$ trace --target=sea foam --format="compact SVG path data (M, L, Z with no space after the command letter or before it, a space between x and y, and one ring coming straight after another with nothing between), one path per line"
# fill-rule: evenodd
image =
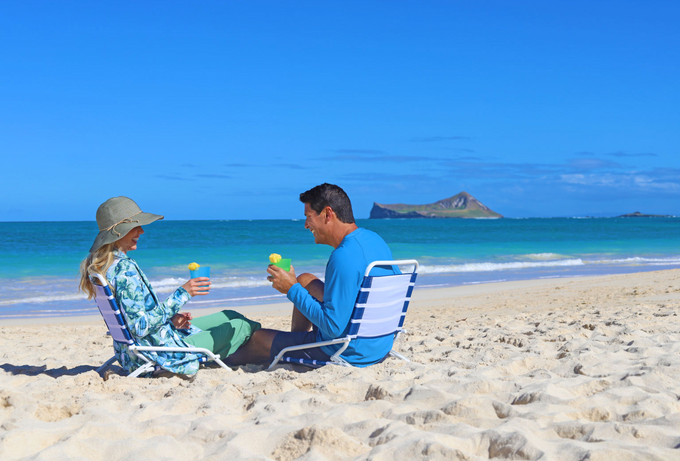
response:
M535 262L518 262L496 263L473 263L445 265L421 265L419 269L419 273L428 274L451 273L456 272L473 272L496 271L531 268L544 267L577 266L585 265L581 259L568 259L566 260L559 260Z

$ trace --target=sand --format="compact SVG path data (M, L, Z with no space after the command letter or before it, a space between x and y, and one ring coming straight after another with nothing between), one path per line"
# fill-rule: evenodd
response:
M258 459L265 460L395 460L427 459L438 460L518 459L563 460L680 460L680 455L680 270L611 276L502 283L442 289L417 289L406 323L408 331L395 346L413 361L408 363L393 359L365 369L330 367L314 370L284 366L269 372L258 366L240 367L231 372L216 368L202 369L191 383L179 378L129 379L116 373L116 367L103 378L93 371L112 354L102 321L90 318L64 323L4 324L0 331L0 460L127 460L131 459L214 460ZM268 327L287 328L286 304L262 307L271 311L267 316L249 307L252 316Z

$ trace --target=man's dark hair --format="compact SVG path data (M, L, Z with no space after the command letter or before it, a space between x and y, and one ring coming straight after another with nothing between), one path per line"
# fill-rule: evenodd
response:
M341 222L350 224L355 222L352 209L351 203L349 198L343 189L336 185L324 183L300 194L300 202L309 204L316 213L320 213L327 205L331 208Z

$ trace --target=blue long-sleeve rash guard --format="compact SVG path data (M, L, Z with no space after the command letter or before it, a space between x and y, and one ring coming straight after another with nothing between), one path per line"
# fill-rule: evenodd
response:
M325 272L324 301L320 302L298 283L292 286L287 295L289 299L301 313L317 327L317 341L323 341L346 336L349 329L349 322L366 268L371 262L379 260L393 260L390 249L381 237L373 232L359 227L344 238L339 247L331 253ZM354 365L365 366L379 362L391 349L393 342L392 335L383 338L357 339L352 341L341 357ZM396 267L389 269L381 267L376 267L371 270L371 275L376 276L399 273ZM332 345L321 347L328 354L332 356L341 346Z

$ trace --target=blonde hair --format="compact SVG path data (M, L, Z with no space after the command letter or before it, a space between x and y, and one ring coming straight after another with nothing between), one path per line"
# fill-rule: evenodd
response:
M96 273L101 274L106 280L106 272L112 264L115 258L113 251L116 249L116 242L112 242L104 245L94 252L89 254L80 264L80 276L79 291L86 293L88 299L94 299L95 295L95 289L90 276Z

